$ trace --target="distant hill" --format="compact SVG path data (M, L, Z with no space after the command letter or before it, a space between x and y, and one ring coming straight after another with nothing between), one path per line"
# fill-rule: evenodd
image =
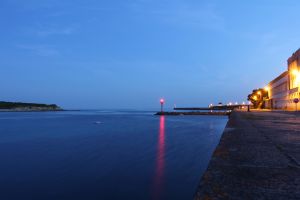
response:
M32 103L14 102L10 102L0 101L0 111L3 110L21 111L58 111L62 110L60 107L55 104L48 104Z

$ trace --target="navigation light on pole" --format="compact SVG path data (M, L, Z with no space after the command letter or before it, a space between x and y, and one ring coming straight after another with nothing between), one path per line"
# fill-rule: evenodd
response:
M163 112L163 106L165 101L163 100L165 99L160 99L161 108L161 112Z

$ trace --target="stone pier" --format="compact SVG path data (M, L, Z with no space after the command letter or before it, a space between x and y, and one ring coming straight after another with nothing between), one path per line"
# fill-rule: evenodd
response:
M292 112L260 112L256 111L252 112L240 112L234 111L231 115L219 144L214 152L208 167L201 180L197 191L194 200L225 199L268 199L272 200L285 199L300 199L300 113Z

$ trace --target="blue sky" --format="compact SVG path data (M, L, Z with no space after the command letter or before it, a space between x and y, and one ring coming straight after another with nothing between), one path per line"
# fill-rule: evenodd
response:
M167 107L178 106L206 106L210 103L244 101L253 88L262 87L286 69L286 59L300 47L300 23L299 18L300 2L296 0L256 0L248 1L212 0L208 1L174 0L112 0L106 1L98 0L0 0L0 56L1 100L52 103L56 103L65 108L125 108L146 109L159 108L159 97L165 97Z

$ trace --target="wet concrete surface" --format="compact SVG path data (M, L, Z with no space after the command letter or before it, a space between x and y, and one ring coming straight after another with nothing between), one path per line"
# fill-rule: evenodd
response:
M224 199L300 199L300 112L245 112L234 111L231 115L220 142L215 151L210 162L207 170L202 178L195 196L195 200Z

